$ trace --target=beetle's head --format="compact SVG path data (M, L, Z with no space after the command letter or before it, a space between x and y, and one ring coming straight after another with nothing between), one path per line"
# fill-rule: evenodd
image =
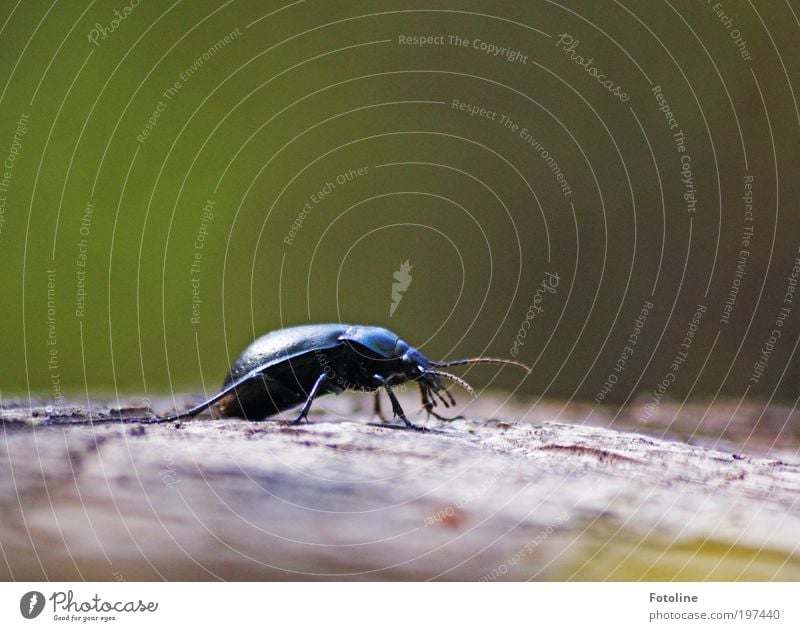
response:
M472 392L468 384L456 376L434 369L435 363L431 361L417 349L409 346L400 340L397 345L396 349L402 375L402 380L412 380L418 382L423 393L423 401L431 401L435 407L437 397L448 407L456 402L446 387L442 384L441 377L447 378L458 383Z
M389 360L396 377L403 381L418 379L427 369L429 361L424 355L401 339L395 337L395 342L391 354L393 359Z
M452 366L482 364L505 365L512 365L529 373L530 369L527 365L511 360L479 357L445 362L438 362L430 361L423 357L425 361L424 367L420 365L421 375L417 378L422 388L424 407L430 412L431 408L436 406L436 397L447 407L456 403L448 388L442 385L440 378L443 378L460 386L466 390L474 397L476 396L474 389L462 377L444 371L440 368Z
M465 380L458 376L442 370L443 367L480 364L511 365L524 370L529 373L530 369L527 365L511 360L479 357L445 362L430 361L420 351L397 338L394 348L394 374L390 380L394 385L410 380L417 381L422 391L423 405L430 413L432 407L437 406L437 397L447 408L456 403L448 388L443 385L441 380L445 379L460 386L466 390L474 397L476 392Z

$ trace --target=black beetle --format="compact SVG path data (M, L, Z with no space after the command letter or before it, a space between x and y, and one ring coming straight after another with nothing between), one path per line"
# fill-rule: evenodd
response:
M384 389L391 400L394 417L400 417L409 428L422 429L407 419L391 387L415 380L420 388L423 408L438 418L446 420L433 411L437 397L447 407L456 402L439 379L444 378L460 385L474 395L474 391L463 379L438 369L443 367L474 364L498 364L515 366L530 373L530 367L511 360L487 358L474 358L443 362L432 362L389 330L380 327L339 324L315 324L278 329L259 338L244 350L228 374L219 393L193 408L171 416L147 420L151 422L168 422L194 416L217 402L222 415L261 420L301 404L302 408L294 423L300 423L307 415L314 399L325 394L338 394L348 389L375 392Z

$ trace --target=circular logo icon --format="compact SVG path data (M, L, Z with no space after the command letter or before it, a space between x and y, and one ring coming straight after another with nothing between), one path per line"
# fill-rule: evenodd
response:
M27 619L32 619L37 617L43 611L45 604L45 598L43 594L37 591L30 591L22 596L20 603L20 611L23 617Z

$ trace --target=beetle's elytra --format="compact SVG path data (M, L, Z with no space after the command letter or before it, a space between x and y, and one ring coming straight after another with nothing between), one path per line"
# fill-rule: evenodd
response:
M284 328L269 333L250 344L239 357L228 374L219 393L187 411L168 417L153 419L149 422L166 422L194 416L217 402L222 415L261 420L302 404L301 410L294 423L299 423L306 417L314 399L325 394L337 394L349 389L376 392L385 390L391 402L394 417L400 417L409 428L422 429L408 420L391 387L410 381L417 382L421 393L423 409L439 418L443 418L433 411L438 399L447 407L456 402L441 382L442 377L462 386L473 394L472 388L462 379L439 369L443 367L483 363L511 365L529 372L527 365L510 360L487 358L474 358L443 362L432 362L392 332L382 327L339 324L317 324Z

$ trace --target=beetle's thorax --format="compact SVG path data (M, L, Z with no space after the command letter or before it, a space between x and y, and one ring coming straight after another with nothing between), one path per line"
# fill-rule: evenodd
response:
M326 373L328 380L336 389L369 390L379 389L386 383L392 387L411 380L415 380L422 376L429 362L419 351L399 340L394 350L397 354L389 358L357 343L349 342L342 347L316 353L316 359L320 368Z

